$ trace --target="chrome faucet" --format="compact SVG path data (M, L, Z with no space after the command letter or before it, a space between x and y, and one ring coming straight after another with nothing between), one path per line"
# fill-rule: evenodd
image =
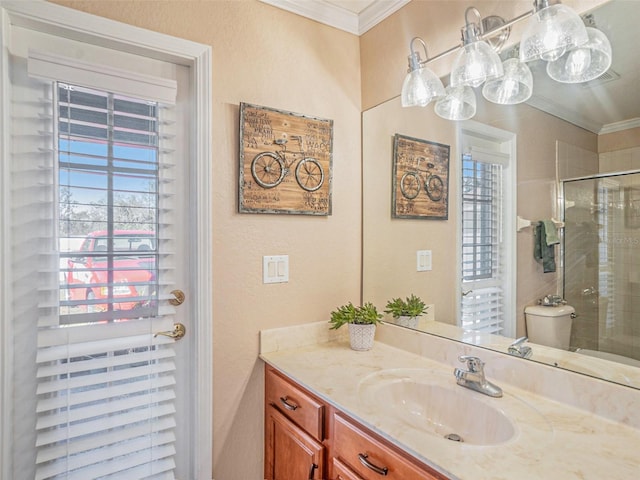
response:
M523 358L530 358L533 353L531 347L522 345L529 339L525 336L517 339L509 346L508 351L509 354Z
M458 368L454 368L454 374L457 380L457 384L462 386L492 397L502 397L502 392L501 388L487 381L484 372L484 363L480 358L473 356L460 356L458 361L467 363L467 370L462 370Z

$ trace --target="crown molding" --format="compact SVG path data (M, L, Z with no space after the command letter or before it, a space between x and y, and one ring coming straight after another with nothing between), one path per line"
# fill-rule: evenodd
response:
M626 120L603 125L598 134L605 134L612 133L629 129L636 128L640 127L640 118L635 118Z
M535 94L526 102L531 106L569 122L579 127L596 134L600 133L602 126L600 123L591 121L577 112L573 111L566 107L560 107L554 102L544 97Z
M411 0L389 0L373 3L360 13L360 15L337 6L324 0L305 1L295 0L259 0L262 2L285 10L359 36L377 24L409 2Z
M410 0L392 0L394 1L379 2L373 3L360 13L359 18L359 35L361 35L410 2Z

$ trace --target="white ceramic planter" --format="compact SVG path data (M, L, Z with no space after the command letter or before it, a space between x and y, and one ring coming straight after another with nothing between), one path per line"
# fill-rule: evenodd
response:
M376 325L374 324L348 324L350 339L350 344L352 349L358 351L365 351L369 350L373 347Z
M400 316L395 319L397 325L416 329L418 325L418 317L416 316L412 317L406 316Z

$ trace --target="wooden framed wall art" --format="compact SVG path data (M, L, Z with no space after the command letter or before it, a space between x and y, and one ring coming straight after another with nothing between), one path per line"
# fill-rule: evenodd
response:
M245 213L301 214L310 215L331 215L332 155L333 121L244 103L240 103L240 139L239 212Z
M450 146L434 142L419 139L395 133L393 153L392 194L392 218L423 219L448 219L448 187Z

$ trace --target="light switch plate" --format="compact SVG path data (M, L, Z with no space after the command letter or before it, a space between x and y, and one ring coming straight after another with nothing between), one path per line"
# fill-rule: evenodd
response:
M288 255L274 255L270 256L263 256L263 284L280 283L285 283L289 281L289 259Z
M417 272L424 271L432 271L432 250L417 250Z

